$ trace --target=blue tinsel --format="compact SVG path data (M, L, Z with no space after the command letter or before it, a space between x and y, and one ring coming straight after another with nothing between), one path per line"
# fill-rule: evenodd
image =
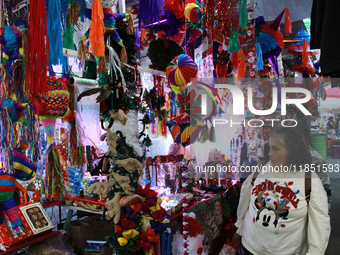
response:
M260 32L258 37L256 37L256 42L259 43L260 43L261 47L262 53L266 53L270 51L275 49L278 45L278 44L276 40L272 35L268 33Z
M58 65L60 63L63 56L63 47L61 31L62 30L61 25L61 5L60 0L49 0L48 2L47 13L47 22L49 42L50 64Z
M69 0L60 0L61 4L61 10L64 11L68 9L69 7Z

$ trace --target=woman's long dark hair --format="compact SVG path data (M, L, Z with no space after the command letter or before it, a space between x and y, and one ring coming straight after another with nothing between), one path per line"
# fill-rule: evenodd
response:
M287 150L288 154L288 163L297 166L308 164L311 164L311 158L310 151L308 146L303 140L302 135L298 132L296 128L292 127L281 127L272 131L270 137L278 137L283 147Z

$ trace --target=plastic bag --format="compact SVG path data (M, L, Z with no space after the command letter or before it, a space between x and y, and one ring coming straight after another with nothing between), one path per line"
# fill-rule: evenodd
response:
M62 239L63 236L61 234L56 236L39 243L36 244L29 247L28 251L28 255L75 255L73 249L69 244L65 243Z

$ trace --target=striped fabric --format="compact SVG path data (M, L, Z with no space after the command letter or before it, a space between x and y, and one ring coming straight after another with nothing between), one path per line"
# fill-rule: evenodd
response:
M36 165L31 163L26 156L23 151L16 149L14 149L13 152L13 160L16 178L22 180L27 180L35 176L36 169Z

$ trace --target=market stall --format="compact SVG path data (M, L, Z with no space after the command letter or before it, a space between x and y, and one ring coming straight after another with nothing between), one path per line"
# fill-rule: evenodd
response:
M317 59L318 51L311 50L308 32L303 29L293 36L289 9L285 7L268 17L258 16L254 1L248 0L217 1L147 0L132 1L96 0L20 0L16 1L0 0L0 42L1 46L0 107L0 255L22 250L23 254L40 254L52 248L57 254L143 254L147 255L236 254L238 247L232 240L241 184L259 162L268 162L268 138L272 129L279 125L293 122L301 116L301 109L292 103L283 109L287 112L282 115L281 94L284 88L304 88L310 99L302 105L312 114L307 118L318 118L318 103L328 97L333 89L324 88L325 80L319 71ZM312 144L325 149L323 137L314 135ZM49 207L56 207L59 212L57 221L44 210ZM244 100L238 106L232 85ZM282 56L283 51L291 54L290 67ZM336 141L332 144L335 157L340 155ZM296 92L287 94L290 99L297 99L301 96ZM61 215L62 208L66 209L66 215Z

